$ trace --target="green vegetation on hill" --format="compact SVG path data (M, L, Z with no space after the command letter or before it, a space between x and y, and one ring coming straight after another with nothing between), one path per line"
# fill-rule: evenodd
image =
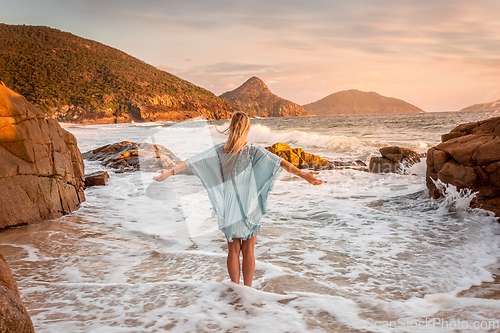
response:
M50 117L56 117L61 120L81 122L86 119L98 120L103 117L109 120L121 116L123 121L138 120L181 120L195 116L204 115L209 119L228 118L233 110L231 106L217 97L213 93L145 63L123 52L100 43L49 27L0 24L0 80L13 90L25 96L27 100L38 106Z

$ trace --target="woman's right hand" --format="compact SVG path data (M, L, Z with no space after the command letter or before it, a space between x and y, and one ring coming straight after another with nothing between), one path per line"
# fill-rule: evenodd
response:
M161 169L156 172L160 172L161 174L157 176L153 177L153 180L159 181L160 182L166 179L170 176L172 175L172 169Z

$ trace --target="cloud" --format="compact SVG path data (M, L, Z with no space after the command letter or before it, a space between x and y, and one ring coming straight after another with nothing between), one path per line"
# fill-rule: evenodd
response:
M268 46L270 53L280 49L333 53L337 50L349 50L367 55L381 55L405 57L425 56L430 57L498 57L500 49L500 24L497 19L500 12L500 3L496 0L422 0L418 1L400 0L354 0L347 2L324 0L312 0L308 1L288 0L237 2L230 0L184 0L170 1L152 0L139 2L131 0L109 1L87 0L70 3L75 7L92 17L123 22L134 27L141 27L172 35L182 35L203 47L205 43L197 38L208 38L214 48L216 44L226 45L243 43ZM170 36L164 37L173 40Z

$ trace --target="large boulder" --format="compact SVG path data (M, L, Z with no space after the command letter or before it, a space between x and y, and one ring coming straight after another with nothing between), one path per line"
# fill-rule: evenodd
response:
M405 168L407 168L415 164L420 162L424 155L422 155L412 149L394 146L390 146L388 147L384 147L379 150L382 156L383 157L372 157L370 161L369 168L370 171L376 173L394 173L403 172Z
M111 168L116 169L120 172L128 172L141 170L148 172L153 172L163 168L171 168L183 162L169 150L161 145L146 143L138 143L127 141L117 142L119 143L108 144L82 154L83 158L92 161L100 161L102 165ZM187 171L182 172L187 174Z
M307 153L301 148L291 148L288 144L282 143L277 143L273 145L265 148L269 151L293 164L296 167L300 169L311 168L322 168L331 169L334 167L331 162L327 160L322 158L318 155Z
M17 284L3 256L0 253L0 332L24 332L29 333L34 331L33 325L27 311L20 298Z
M366 171L366 164L360 160L342 161L329 161L317 155L305 152L302 148L291 148L288 144L282 143L276 143L271 146L264 147L269 151L291 163L296 167L300 169L328 170L335 169L353 169Z
M460 189L469 189L477 193L476 197L471 203L471 207L480 207L494 212L498 218L500 214L500 116L482 121L459 125L449 133L442 135L442 143L429 149L427 155L427 167L426 182L430 195L436 199L442 195L433 182L438 179L445 183L451 184Z
M34 223L44 220L59 217L78 209L80 205L85 199L83 188L84 182L84 163L75 137L61 127L55 119L46 119L42 111L28 102L24 97L14 92L0 82L0 175L1 179L0 188L0 229L11 226Z

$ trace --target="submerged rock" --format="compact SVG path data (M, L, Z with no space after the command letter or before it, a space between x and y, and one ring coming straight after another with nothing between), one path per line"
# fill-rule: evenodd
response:
M94 186L102 186L107 185L107 183L109 179L109 174L105 171L98 171L91 173L92 174L85 175L85 188L91 187Z
M25 333L35 332L32 322L24 305L21 300L16 282L2 254L0 254L0 332L21 332Z
M424 156L413 150L412 149L394 146L384 147L379 150L382 156L382 157L371 157L369 168L370 172L379 173L396 173L401 172L405 169L417 163L419 163Z
M144 171L149 172L154 172L160 169L174 167L183 161L177 157L169 150L163 146L147 143L138 143L126 141L116 143L110 144L95 149L82 154L83 158L92 161L100 161L103 166L109 167L114 169L118 169L118 172ZM180 173L188 173L188 170L186 170Z
M83 191L84 179L84 166L81 154L77 146L77 140L73 135L62 128L55 119L46 119L42 111L30 103L22 96L16 93L0 83L0 179L0 208L0 228L17 225L35 223L43 220L56 218L78 209L81 203L85 201L85 196Z
M429 149L427 155L427 161L426 184L432 197L438 198L442 195L433 182L438 179L445 183L453 185L460 189L466 188L478 193L475 199L471 201L471 206L493 211L497 217L500 217L500 116L482 121L464 124L458 126L442 136L442 143Z

